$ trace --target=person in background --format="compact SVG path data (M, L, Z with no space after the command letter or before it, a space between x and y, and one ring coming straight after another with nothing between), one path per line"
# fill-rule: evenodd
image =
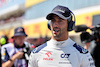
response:
M86 42L85 44L87 44L83 47L88 50L90 45L90 42Z
M50 40L36 48L32 51L30 57L28 65L28 67L95 67L94 64L94 62L90 54L87 50L80 46L72 40L69 38L69 34L68 32L73 30L75 25L75 17L72 11L68 8L64 6L59 5L55 7L52 11L52 12L47 15L46 19L49 20L48 24L48 28L51 30L52 34L52 38ZM73 18L74 20L71 19Z
M96 44L94 44L94 46L92 47L90 52L93 58L96 67L100 67L100 40L99 39L98 40L96 40L96 42L95 42ZM91 47L91 42L86 42L84 48L86 48L88 51L90 46ZM97 42L97 43L96 42ZM93 44L92 45L93 45Z
M28 60L28 53L30 50L29 51L30 47L29 47L27 42L25 42L25 37L26 39L27 35L25 32L23 27L17 27L14 31L14 36L12 37L14 41L12 42L14 43L9 43L5 45L4 44L1 48L1 53L2 63L2 67L27 67L28 65L27 66Z

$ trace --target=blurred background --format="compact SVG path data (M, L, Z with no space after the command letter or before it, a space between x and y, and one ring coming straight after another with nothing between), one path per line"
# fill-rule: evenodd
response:
M26 41L35 45L39 45L45 42L51 38L51 33L49 29L47 27L47 23L48 21L46 19L46 15L51 12L51 11L55 6L60 5L66 6L69 7L70 11L71 9L72 11L75 15L76 19L76 21L75 25L78 25L85 24L85 25L90 27L96 25L100 23L100 0L0 0L0 36L6 35L9 39L9 43L10 42L14 41L10 38L12 37L14 33L14 29L17 27L21 26L25 28L25 32L27 33L28 37L27 36ZM79 44L79 45L84 46L84 45L85 44L81 43L80 38L80 33L75 33L75 31L71 31L70 33L69 31L70 37L70 38Z

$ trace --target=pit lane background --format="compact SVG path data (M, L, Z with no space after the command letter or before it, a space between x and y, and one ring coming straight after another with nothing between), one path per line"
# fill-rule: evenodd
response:
M47 22L49 22L45 19L47 12L48 14L52 9L52 8L58 4L62 5L67 6L67 3L69 7L71 6L68 2L68 0L64 0L62 3L62 0L58 0L56 3L56 0L20 0L22 1L18 0L9 0L10 1L4 0L8 2L7 6L6 4L7 7L12 5L12 6L16 4L16 5L19 4L23 4L25 7L26 16L28 16L27 13L28 15L28 10L33 9L30 7L33 7L35 10L37 7L38 9L37 10L39 11L40 9L39 6L43 5L43 6L50 5L53 7L49 7L51 8L47 10L47 9L44 8L48 8L47 7L43 7L44 9L45 10L40 10L42 11L44 11L45 14L46 12L46 14L42 16L42 12L39 13L36 13L36 10L33 11L35 11L32 15L36 16L32 18L34 19L25 20L23 20L18 26L16 23L14 24L15 23L11 24L7 24L11 26L8 28L3 26L1 30L0 28L0 36L3 35L8 35L10 39L12 37L14 33L14 29L19 26L23 26L25 29L26 33L27 33L29 38L37 38L41 36L44 37L46 36L51 37L51 33L49 29L47 27ZM100 13L100 6L98 1L98 4L94 6L90 6L83 8L77 7L80 9L74 9L72 10L75 15L76 19L76 21L75 25L79 25L84 24L91 27L91 26L95 25L100 22L100 21L98 18L97 20L99 21L94 20L93 17L98 15L99 18ZM70 33L69 31L70 36L76 36L80 34L73 32L75 31L71 31ZM18 10L22 11L24 10L20 10L24 7L20 8L19 7L21 6L18 7L17 5L18 9ZM11 14L9 13L5 13L3 16L8 16L6 15L10 16L7 14ZM4 9L6 8L5 6L2 8L0 9ZM76 5L78 4L74 4L74 5L72 3L72 6ZM40 17L37 16L40 14ZM91 0L93 1L95 0ZM13 3L11 2L13 1ZM71 2L73 2L72 0ZM38 5L39 5L38 7L37 6ZM15 10L14 12L16 12ZM25 18L27 19L27 17ZM55 5L52 5L53 4ZM2 15L1 17L2 18Z

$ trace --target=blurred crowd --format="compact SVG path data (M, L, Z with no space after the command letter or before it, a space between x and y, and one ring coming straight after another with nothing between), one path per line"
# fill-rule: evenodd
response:
M44 43L50 39L50 37L45 36L47 37L42 38L44 37L34 38L26 38L25 41L29 43L32 49L33 48L38 47L40 45ZM0 46L2 46L8 43L12 43L13 41L13 39L8 37L7 35L4 35L0 36Z
M13 16L12 16L8 18L4 19L0 19L0 25L6 24L9 23L13 23L14 21L14 23L17 22L24 20L23 19L23 15L17 15L19 16L15 15Z

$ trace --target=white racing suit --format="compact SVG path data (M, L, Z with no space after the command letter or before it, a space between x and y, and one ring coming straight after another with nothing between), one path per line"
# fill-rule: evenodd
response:
M28 67L95 67L94 64L94 62L90 54L87 50L82 47L78 45L73 41L69 38L67 40L58 42L59 41L56 41L52 39L49 41L48 41L42 45L36 48L31 52L30 59L28 65Z

